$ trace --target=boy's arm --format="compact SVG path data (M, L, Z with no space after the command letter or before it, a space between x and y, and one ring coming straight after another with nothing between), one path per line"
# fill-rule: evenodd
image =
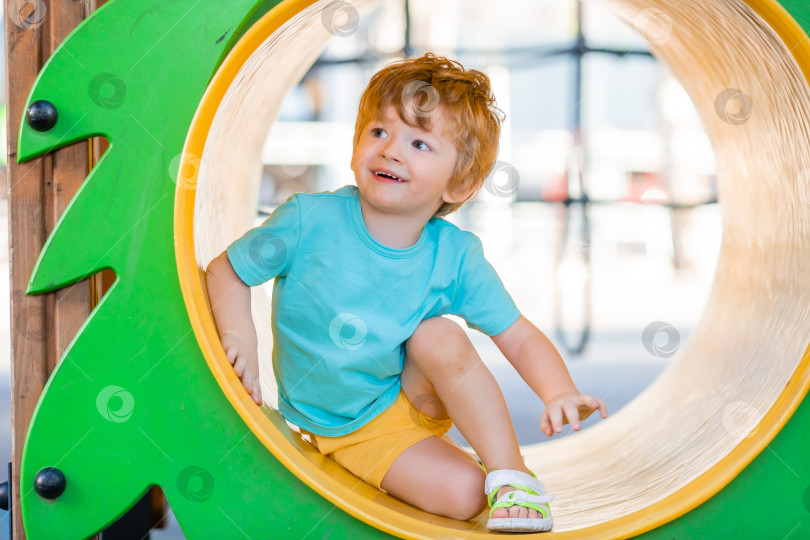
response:
M579 392L574 383L559 353L547 337L522 315L507 330L490 337L526 382L543 401L546 406L541 423L541 430L548 436L561 432L564 423L570 423L574 430L580 430L580 421L588 417L597 408L603 418L607 418L607 408L603 400Z
M222 344L228 358L254 402L262 404L258 365L257 336L251 313L251 304L250 287L243 282L234 271L226 251L224 251L208 265L206 272L206 283L213 314Z

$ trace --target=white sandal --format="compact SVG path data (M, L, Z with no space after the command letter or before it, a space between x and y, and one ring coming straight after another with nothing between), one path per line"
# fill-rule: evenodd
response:
M485 485L485 492L491 509L487 529L496 531L509 532L539 532L552 530L553 522L548 504L555 496L545 494L545 486L533 474L529 475L520 471L502 469L492 471L487 474ZM492 511L499 508L508 508L515 505L521 506L538 511L540 517L532 519L528 518L491 518ZM499 489L505 486L515 487L518 491L512 491L495 500Z

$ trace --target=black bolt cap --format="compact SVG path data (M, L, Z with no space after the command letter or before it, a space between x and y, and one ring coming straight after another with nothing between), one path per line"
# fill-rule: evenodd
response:
M58 113L56 108L51 102L44 100L37 100L30 105L26 113L26 118L28 123L34 130L42 132L48 131L56 125L58 118Z
M51 500L55 499L61 495L66 489L66 479L63 473L58 469L54 467L45 467L38 472L35 477L34 486L35 491L43 498Z
M9 507L9 495L8 482L0 483L0 509L8 511Z

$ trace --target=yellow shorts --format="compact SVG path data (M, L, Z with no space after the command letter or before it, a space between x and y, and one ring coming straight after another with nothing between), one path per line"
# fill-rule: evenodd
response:
M431 436L443 437L453 425L451 419L436 419L425 415L415 408L401 390L395 403L367 424L355 431L344 436L334 437L319 436L309 433L311 440L321 454L327 455L352 473L379 489L384 476L396 458L411 446Z

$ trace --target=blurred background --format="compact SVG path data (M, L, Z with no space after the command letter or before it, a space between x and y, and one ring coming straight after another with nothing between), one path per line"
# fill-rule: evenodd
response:
M636 396L669 364L698 321L709 292L720 241L721 214L716 202L714 154L685 90L649 52L646 43L664 44L673 22L656 10L645 10L629 27L598 3L573 0L442 0L389 0L361 18L352 6L338 4L325 24L335 37L285 102L263 148L264 169L257 224L292 193L332 190L355 182L349 166L358 100L371 75L391 60L431 52L448 56L489 75L499 107L506 113L498 162L477 199L447 219L482 238L485 252L523 313L556 343L581 391L604 397L612 414ZM487 337L469 329L470 336L504 390L521 445L543 441L538 425L544 408ZM2 344L0 354L0 463L10 460L9 316L6 181L0 185L0 268ZM150 532L155 539L184 538L170 514L167 527ZM7 535L7 513L0 511L0 539Z

